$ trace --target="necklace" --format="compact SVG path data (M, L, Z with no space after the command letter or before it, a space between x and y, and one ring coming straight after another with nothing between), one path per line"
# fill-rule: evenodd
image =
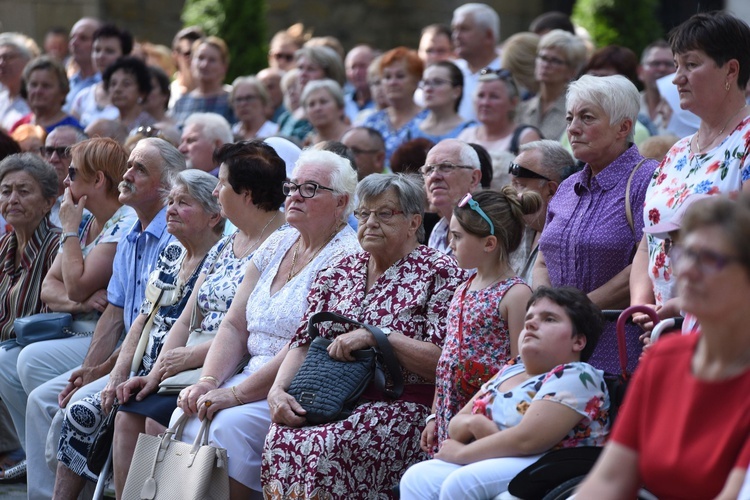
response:
M337 224L329 237L301 267L295 272L295 268L297 263L298 253L301 241L301 236L298 237L293 255L292 264L286 280L287 283L303 270L308 265L314 260L317 256L328 244L338 232L340 226Z
M266 223L257 239L254 244L244 251L242 255L238 256L238 259L241 260L248 256L263 240L263 236L266 230L269 226L276 218L279 212L276 212L272 218ZM232 244L234 242L239 231L238 231L233 234L232 239Z
M733 121L748 105L746 104L738 110L735 114L730 117L721 129L707 144L709 147L717 138L721 136L731 121ZM695 141L697 148L696 153L700 153L703 149L699 141L700 137L700 130L697 130L695 137ZM692 148L692 142L690 148L690 152L693 153Z

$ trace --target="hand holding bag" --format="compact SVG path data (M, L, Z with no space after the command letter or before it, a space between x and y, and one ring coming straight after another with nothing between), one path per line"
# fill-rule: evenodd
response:
M72 323L72 317L71 313L53 312L51 313L41 313L15 319L14 322L14 332L16 337L1 343L0 347L6 350L12 349L18 347L22 348L36 342L66 338L71 336L70 328Z
M181 442L184 427L189 417L183 414L172 428L167 429L163 435L158 437L140 433L122 495L123 500L229 500L229 480L227 468L227 454L226 449L208 446L210 420L204 419L193 444Z
M394 399L400 397L403 391L403 382L398 361L385 334L378 328L358 322L332 312L321 312L313 315L308 322L308 333L312 339L306 358L291 383L287 392L306 410L305 418L310 425L321 424L343 419L349 416L359 398L374 378L376 386L388 397ZM326 349L333 341L319 337L317 322L333 321L351 324L367 329L376 339L378 347L352 351L355 361L339 361L330 357ZM385 386L385 369L389 374L394 386L390 389Z

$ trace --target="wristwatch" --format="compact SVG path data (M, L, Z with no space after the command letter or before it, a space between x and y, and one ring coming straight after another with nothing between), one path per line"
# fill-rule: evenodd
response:
M379 328L386 337L389 337L392 332L391 328L387 327L379 327Z
M62 249L65 242L70 238L76 237L79 235L75 232L66 232L61 235L60 242L59 244L61 249Z

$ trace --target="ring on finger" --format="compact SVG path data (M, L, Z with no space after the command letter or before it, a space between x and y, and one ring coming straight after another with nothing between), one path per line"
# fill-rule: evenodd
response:
M203 404L204 404L206 408L210 407L213 403L211 400L205 400Z

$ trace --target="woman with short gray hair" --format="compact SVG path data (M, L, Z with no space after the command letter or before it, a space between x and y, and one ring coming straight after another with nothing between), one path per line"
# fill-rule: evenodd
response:
M254 76L242 76L234 79L230 100L234 114L238 121L232 127L232 132L236 140L251 140L257 138L265 138L277 134L279 128L277 124L267 120L265 112L270 102L269 94L262 82Z
M306 115L313 127L313 131L308 134L304 141L304 145L312 145L324 141L340 141L350 127L346 120L344 109L344 95L341 86L332 79L310 81L303 90L301 100Z

